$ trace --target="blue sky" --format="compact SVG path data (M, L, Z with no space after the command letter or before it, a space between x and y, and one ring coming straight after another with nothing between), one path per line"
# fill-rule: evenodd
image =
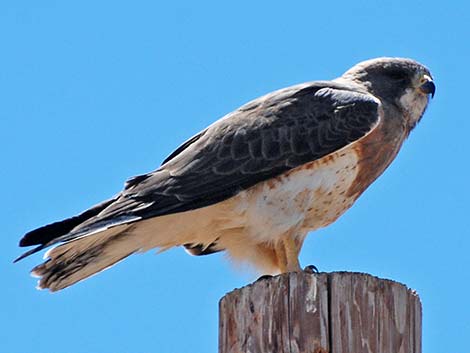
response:
M56 294L34 290L35 282L27 273L41 258L39 254L14 265L11 261L21 252L16 243L27 230L74 214L118 192L127 177L152 170L182 141L247 101L278 88L305 81L334 78L359 61L378 56L400 56L418 59L432 70L438 90L424 118L404 146L396 161L338 222L308 237L300 257L303 264L315 263L322 271L344 270L365 272L403 282L418 291L423 302L424 352L463 352L470 327L469 285L469 168L468 64L470 60L470 4L465 1L396 1L379 5L371 1L316 2L237 1L232 4L204 1L153 2L91 1L70 2L46 1L2 1L0 5L0 140L1 228L0 353L164 352L217 352L218 301L225 293L255 279L249 274L236 270L219 254L201 258L189 257L179 248L157 256L151 252L131 258L102 274Z

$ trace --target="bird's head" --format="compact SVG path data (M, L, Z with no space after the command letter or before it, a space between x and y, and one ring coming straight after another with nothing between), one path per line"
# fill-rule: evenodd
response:
M411 129L420 121L428 104L430 97L434 97L435 87L431 73L425 66L411 59L397 58L378 58L365 61L356 65L346 72L341 78L358 83L366 87L368 91L378 98L384 103L392 104L402 111L406 121L407 126Z

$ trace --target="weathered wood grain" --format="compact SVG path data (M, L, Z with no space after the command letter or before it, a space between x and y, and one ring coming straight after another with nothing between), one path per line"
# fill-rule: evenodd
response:
M325 352L344 353L421 353L421 305L417 294L399 283L359 273L338 272L326 274L292 273L261 279L252 284L227 294L220 302L219 353L263 353L267 352L280 353L321 353Z

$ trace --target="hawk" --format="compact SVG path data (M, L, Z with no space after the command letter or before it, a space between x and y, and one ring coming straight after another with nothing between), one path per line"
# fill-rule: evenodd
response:
M233 260L249 262L264 275L301 270L298 255L308 232L327 226L340 217L395 158L405 139L420 120L435 90L431 73L425 66L411 59L395 58L378 58L359 63L334 80L309 82L278 90L254 100L223 117L185 142L166 158L157 170L129 179L119 194L73 217L41 227L24 235L19 246L37 246L22 255L17 260L54 245L45 255L45 262L35 267L31 274L40 277L38 287L58 291L111 266L132 254L155 248L161 251L182 245L191 255L205 255L225 250Z

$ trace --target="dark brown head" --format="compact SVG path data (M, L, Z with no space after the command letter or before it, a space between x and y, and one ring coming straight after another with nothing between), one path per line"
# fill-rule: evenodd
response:
M421 118L428 104L430 97L434 97L435 87L431 73L425 66L411 59L397 58L378 58L362 62L356 65L345 73L340 79L345 79L360 84L385 104L392 104L399 108L407 120L407 124L409 128L413 128Z

